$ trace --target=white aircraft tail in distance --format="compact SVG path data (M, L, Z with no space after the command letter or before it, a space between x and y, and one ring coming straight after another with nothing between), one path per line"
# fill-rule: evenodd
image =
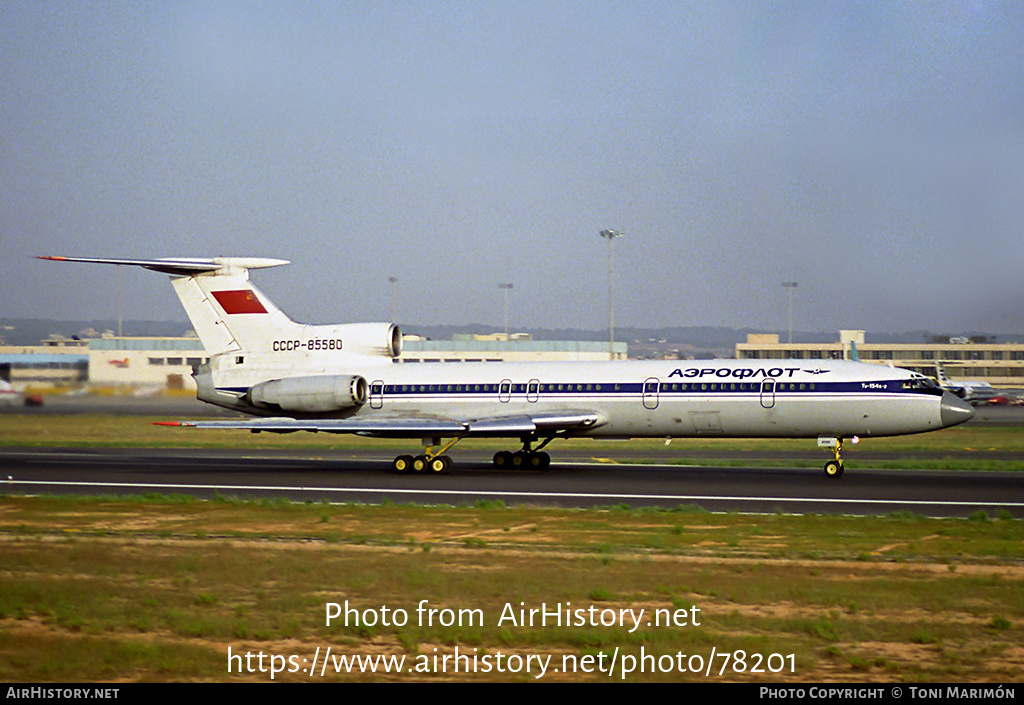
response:
M422 440L423 452L395 457L393 467L397 472L446 472L453 464L447 452L464 437L517 438L522 449L496 453L494 464L546 469L551 458L543 449L555 439L583 437L615 439L709 437L815 438L835 456L825 464L826 475L843 475L843 439L921 433L964 423L974 415L971 407L924 375L898 368L840 360L753 360L558 362L524 363L498 362L400 363L401 333L393 323L302 325L291 320L249 281L249 270L285 264L282 260L247 258L181 259L118 259L43 257L52 260L139 266L167 274L211 359L194 371L198 399L249 415L239 420L171 422L175 425L281 433L307 431Z
M997 396L997 392L991 384L985 381L955 380L948 378L942 363L937 363L935 367L937 380L941 388L950 392L972 405L985 404L991 399Z
M10 383L5 380L0 379L0 406L12 406L23 403L24 399L23 395L14 388Z

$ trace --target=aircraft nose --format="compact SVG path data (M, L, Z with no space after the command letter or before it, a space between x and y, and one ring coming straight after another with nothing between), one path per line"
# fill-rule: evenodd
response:
M943 427L950 427L965 422L974 416L974 409L960 398L949 392L944 392L942 398L940 409L940 414L941 422Z

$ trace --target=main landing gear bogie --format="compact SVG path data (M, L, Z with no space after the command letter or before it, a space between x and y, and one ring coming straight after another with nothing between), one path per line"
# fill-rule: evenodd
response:
M541 440L534 436L525 436L521 438L523 446L518 452L500 451L493 456L493 464L495 468L502 469L508 468L515 469L528 469L544 471L550 468L551 459L549 454L541 449L553 440L554 436ZM535 448L534 444L541 441Z
M435 452L433 447L439 444L441 439L428 437L423 440L424 453L416 456L408 455L400 455L394 459L392 467L397 474L440 474L449 472L453 465L451 458L444 454L461 439L455 438Z
M417 456L402 455L395 458L393 462L393 470L400 474L439 474L449 472L452 467L453 463L450 457L445 455L435 455L429 456L425 454Z
M517 452L501 451L495 454L493 458L493 465L497 468L516 468L544 470L549 468L551 460L549 454L543 451L522 450Z

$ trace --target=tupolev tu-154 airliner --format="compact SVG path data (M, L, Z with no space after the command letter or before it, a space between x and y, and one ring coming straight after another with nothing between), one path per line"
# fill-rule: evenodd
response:
M682 360L521 363L398 363L403 335L392 323L306 325L293 322L250 282L249 270L288 264L281 260L254 258L172 259L118 259L41 257L50 260L137 266L167 274L210 358L193 371L199 400L256 417L233 420L169 422L173 425L280 433L307 431L422 440L423 452L394 458L396 472L446 472L453 464L447 452L464 437L518 438L521 450L497 452L494 465L547 468L551 458L543 449L554 439L583 437L612 439L706 437L815 438L835 456L824 465L828 477L843 475L843 439L921 433L960 424L973 417L973 408L923 375L894 367L841 360Z

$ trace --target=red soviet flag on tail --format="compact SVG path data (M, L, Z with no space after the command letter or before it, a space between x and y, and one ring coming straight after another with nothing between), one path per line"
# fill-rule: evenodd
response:
M226 290L211 292L226 314L265 314L267 311L256 296L251 290Z

